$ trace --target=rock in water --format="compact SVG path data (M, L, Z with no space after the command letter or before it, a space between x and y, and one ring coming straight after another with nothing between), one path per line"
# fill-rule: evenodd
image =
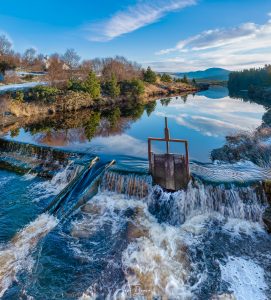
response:
M263 221L267 228L267 230L270 234L271 232L271 206L269 206L265 211L263 214Z

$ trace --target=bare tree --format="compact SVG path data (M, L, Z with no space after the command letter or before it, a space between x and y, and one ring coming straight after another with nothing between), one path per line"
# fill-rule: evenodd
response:
M48 63L49 64L48 67L47 78L50 83L55 86L60 85L67 79L67 75L65 70L64 67L64 62L61 60L59 55L58 54L54 54L50 56Z
M36 51L34 48L28 48L30 49L26 49L23 55L23 61L25 66L32 66L34 64L36 57L37 52Z
M136 78L140 78L141 74L141 70L140 66L134 63L129 61L125 58L123 57L117 56L114 58L108 58L104 60L104 65L102 71L102 75L104 80L108 80L112 78L112 76L116 76L117 81L128 80L130 80Z
M94 72L98 75L101 75L104 65L104 59L96 58L91 60L92 64L92 68Z
M93 70L93 65L91 60L85 60L81 63L80 68L80 78L84 80L86 79L90 72L91 71Z
M0 35L0 56L4 55L8 55L10 53L12 46L12 44L5 35Z
M72 69L78 68L80 60L81 59L79 55L78 55L74 49L70 48L69 50L68 48L62 57L62 60Z

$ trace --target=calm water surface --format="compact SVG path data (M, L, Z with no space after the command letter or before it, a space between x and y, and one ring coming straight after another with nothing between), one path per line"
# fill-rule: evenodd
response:
M95 134L89 136L86 126L80 126L80 119L92 118L90 114L81 115L80 113L69 116L70 122L66 122L64 129L59 129L63 124L62 120L54 122L54 128L50 128L50 121L43 129L39 123L36 127L40 130L34 130L35 124L30 128L22 128L14 139L20 141L42 144L105 155L122 156L131 156L145 159L147 155L147 137L163 137L164 119L166 115L169 119L169 126L172 138L188 139L191 159L208 163L211 150L224 144L226 135L245 130L250 131L261 125L262 117L266 110L263 106L235 99L229 98L227 88L221 87L214 87L209 90L196 94L159 100L146 107L138 108L137 115L129 116L122 116L116 120L116 125L110 127L103 116L99 125L94 126ZM171 151L184 151L175 145L171 145ZM164 146L156 142L155 148L162 151Z

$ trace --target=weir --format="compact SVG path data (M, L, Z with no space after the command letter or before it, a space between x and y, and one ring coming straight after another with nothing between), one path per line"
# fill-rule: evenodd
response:
M133 197L138 199L142 199L147 197L151 191L152 187L152 179L150 175L139 174L123 172L119 172L116 170L110 170L105 173L102 179L100 187L101 191L109 191L126 195L129 199L129 197Z
M86 161L90 159L88 155L57 149L45 146L41 146L37 145L7 140L0 137L0 168L23 174L28 173L35 174L41 177L44 177L50 179L58 172L63 168L73 162L78 166L83 166Z
M60 193L52 203L46 208L45 212L47 211L51 214L55 215L60 221L65 220L71 213L91 199L98 191L102 176L107 169L113 165L116 162L114 161L104 163L99 161L98 156L91 161L91 163L85 169L81 171L79 175L66 187L64 191Z
M143 214L150 214L150 221L158 220L154 227L153 235L158 241L161 235L157 231L158 223L164 223L162 227L169 225L180 225L193 218L202 215L219 215L220 218L240 220L261 223L263 213L267 205L267 200L262 184L255 184L250 186L240 187L230 184L226 185L220 184L213 185L204 183L194 178L187 184L186 188L173 193L165 190L158 186L153 187L152 176L145 174L139 174L108 169L113 165L114 161L107 162L99 161L98 156L88 160L87 164L81 164L80 168L76 169L68 184L54 199L36 219L15 235L6 248L0 250L0 298L16 279L16 273L27 267L27 257L32 254L39 241L59 224L63 225L75 211L86 205L82 210L85 215L87 211L99 215L97 207L101 201L101 209L104 209L103 197L109 198L112 203L117 202L118 194L124 194L126 214L125 219L131 212L141 220ZM169 243L162 243L162 252L165 253L165 245L170 245L173 239L178 238L182 226L170 227L168 232L161 231L168 239ZM130 236L136 236L141 234L146 238L133 240L137 242L146 242L151 234L144 236L146 232L145 227L132 229L132 225L138 224L138 220L133 217L130 228ZM150 262L165 261L167 257L157 260L157 256L151 256ZM112 213L121 209L123 204L119 203ZM93 215L88 220L88 225L92 227L91 219ZM89 200L99 192L96 198L92 199L94 204ZM142 219L142 224L147 225L146 219ZM177 231L168 236L173 229ZM178 264L173 270L180 269ZM110 202L109 209L113 210ZM110 192L115 193L112 198ZM135 202L135 198L142 200ZM135 243L129 243L130 247Z

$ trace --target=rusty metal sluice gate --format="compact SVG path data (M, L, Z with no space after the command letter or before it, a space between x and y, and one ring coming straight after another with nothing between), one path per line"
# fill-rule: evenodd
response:
M159 185L163 188L167 190L174 191L186 188L190 179L189 162L189 158L188 141L180 139L171 139L168 127L167 117L165 117L165 130L164 128L165 138L148 138L148 149L149 169L151 174L153 178L154 183ZM152 151L152 141L165 142L166 144L166 154L157 154ZM180 154L170 153L170 143L183 143L185 146L185 155Z

